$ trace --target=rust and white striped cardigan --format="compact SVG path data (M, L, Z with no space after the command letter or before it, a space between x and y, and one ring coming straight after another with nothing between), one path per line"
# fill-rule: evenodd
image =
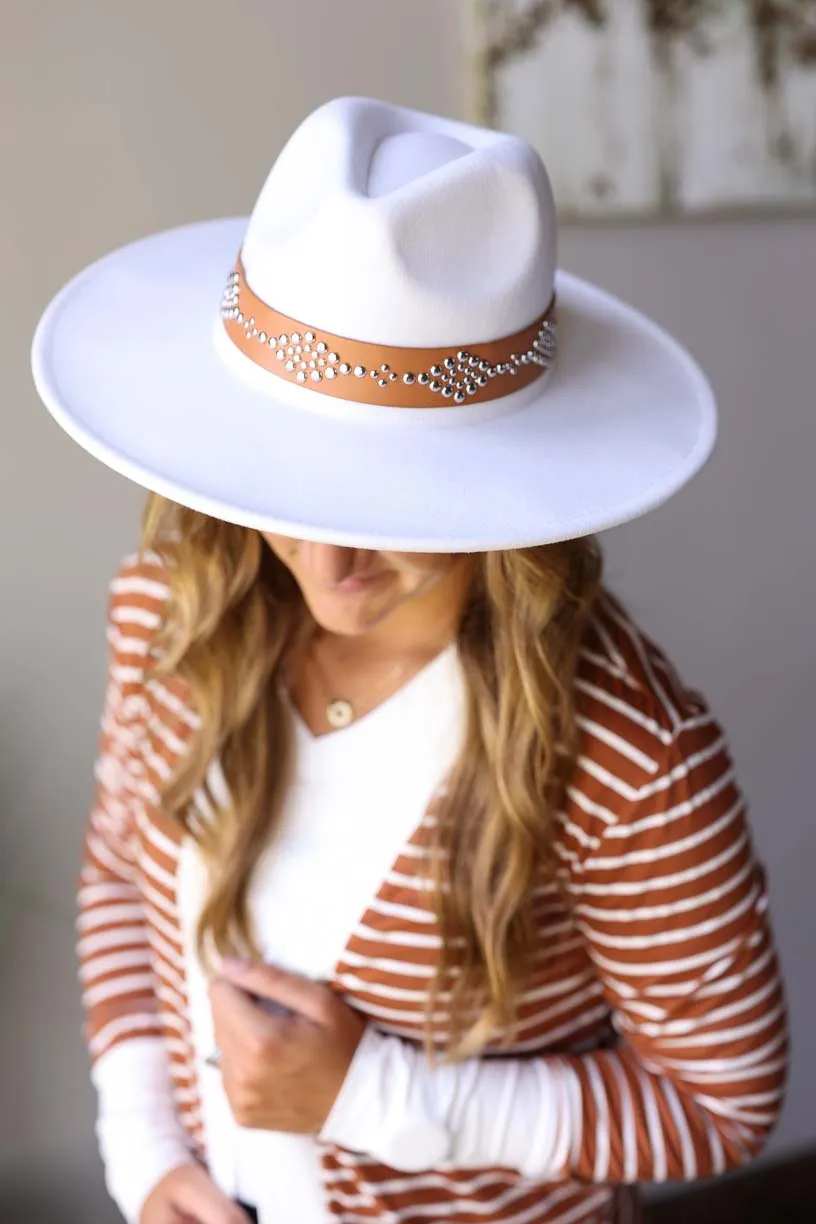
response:
M638 630L611 595L602 595L585 638L576 684L583 744L558 822L556 846L561 888L543 879L535 892L541 949L524 982L520 1032L504 1056L548 1059L580 1106L558 1144L565 1157L558 1179L541 1184L507 1168L400 1173L365 1155L322 1144L326 1212L342 1221L387 1220L392 1224L492 1224L586 1224L623 1218L634 1200L627 1187L639 1181L697 1178L744 1162L759 1150L778 1116L786 1071L787 1040L784 1004L768 919L764 876L756 860L723 734L698 694L686 690L659 649ZM111 586L109 616L110 665L94 806L87 829L79 896L79 953L92 1061L120 1043L143 1036L163 1037L171 1061L172 1093L194 1154L207 1161L190 1030L176 887L181 831L163 815L158 794L198 724L180 683L145 678L147 656L168 595L167 577L157 557L127 561ZM418 876L433 817L427 812L351 935L334 974L334 987L379 1030L419 1042L428 977L438 954L439 934ZM444 1037L446 1016L440 1011L434 1025Z

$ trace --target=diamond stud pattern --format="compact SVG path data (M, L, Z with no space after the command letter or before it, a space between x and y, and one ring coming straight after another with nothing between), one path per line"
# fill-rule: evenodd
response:
M540 325L530 348L524 352L510 354L501 362L491 362L465 348L457 350L426 369L398 371L385 364L371 369L344 361L340 352L328 351L328 344L312 331L271 335L258 327L253 315L245 316L241 306L241 284L239 272L233 271L229 276L221 302L221 317L242 325L246 339L270 347L287 375L302 385L310 379L314 384L346 377L370 378L375 386L383 392L398 381L410 386L415 383L427 388L442 400L462 404L497 377L513 379L523 366L535 365L545 370L554 363L557 345L557 334L555 320L545 319Z

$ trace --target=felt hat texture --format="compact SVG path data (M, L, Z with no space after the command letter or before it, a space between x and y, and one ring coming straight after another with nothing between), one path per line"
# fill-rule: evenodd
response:
M455 552L522 547L595 533L643 514L675 494L702 467L714 444L717 412L710 384L692 357L657 324L601 289L558 268L555 209L547 173L533 146L513 136L363 98L339 98L320 107L299 125L272 165L250 216L199 222L142 238L101 258L74 277L47 306L33 338L32 366L38 393L61 426L92 455L142 486L221 519L295 537L371 549ZM264 368L232 342L225 325L224 288L239 259L250 293L309 333L392 350L407 369L414 349L471 353L527 329L554 302L557 351L517 388L508 362L485 400L475 382L455 398L443 385L432 406L408 407L390 404L387 377L375 404L355 397L355 376L348 370L342 398L328 395L328 351L291 352L291 333L276 368ZM314 381L295 382L291 371L310 355Z

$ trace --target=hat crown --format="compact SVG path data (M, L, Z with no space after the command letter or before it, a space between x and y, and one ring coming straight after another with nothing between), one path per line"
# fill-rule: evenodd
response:
M320 107L299 126L277 158L258 197L243 242L243 260L247 282L255 294L277 310L318 329L374 343L409 346L479 343L518 331L542 314L553 296L556 260L556 226L551 186L539 156L527 142L492 131L367 99L343 98Z

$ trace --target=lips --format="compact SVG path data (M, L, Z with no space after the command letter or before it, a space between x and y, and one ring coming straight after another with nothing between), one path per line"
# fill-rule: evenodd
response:
M366 589L383 577L382 573L367 575L355 575L350 577L335 585L332 590L341 593L352 592Z

